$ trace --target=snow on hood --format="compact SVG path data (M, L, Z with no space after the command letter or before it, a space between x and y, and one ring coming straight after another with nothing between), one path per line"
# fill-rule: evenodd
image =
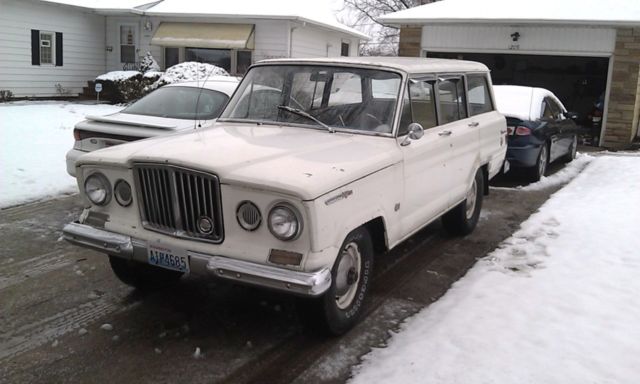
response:
M134 162L159 162L183 166L217 174L224 184L239 184L298 196L304 200L311 200L353 181L400 161L401 157L396 141L392 138L341 133L331 133L321 130L287 127L218 123L213 128L175 135L139 141L92 152L81 157L78 164L82 165L99 163L131 167Z

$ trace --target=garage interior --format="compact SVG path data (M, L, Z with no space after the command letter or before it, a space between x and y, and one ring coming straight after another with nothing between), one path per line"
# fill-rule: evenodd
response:
M490 68L494 85L519 85L546 88L553 92L563 103L568 111L577 113L585 118L592 113L595 103L603 96L606 89L609 62L609 58L601 57L556 56L546 55L506 54L433 52L429 51L427 56L431 58L442 58L468 60L480 62L486 65Z

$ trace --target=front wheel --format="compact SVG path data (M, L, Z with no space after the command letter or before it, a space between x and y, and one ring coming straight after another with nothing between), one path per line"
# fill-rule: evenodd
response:
M567 153L563 158L562 160L566 163L568 163L572 161L576 158L577 150L577 135L573 135L573 140L568 152Z
M109 258L110 265L115 275L124 283L140 290L146 290L164 287L177 282L184 273L169 270L142 263L127 260L110 255Z
M484 186L484 177L482 169L478 169L471 186L468 191L465 200L443 215L442 220L445 230L454 235L466 235L471 233L477 224L479 217L482 205Z
M349 233L343 243L332 269L332 284L325 294L317 299L304 299L299 302L298 309L303 320L324 333L337 336L345 333L356 324L363 310L363 303L366 297L372 276L374 250L370 234L365 228L361 227Z

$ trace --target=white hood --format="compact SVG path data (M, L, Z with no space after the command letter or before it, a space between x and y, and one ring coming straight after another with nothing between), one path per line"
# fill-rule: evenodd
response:
M78 165L91 164L99 162L130 167L136 162L158 162L183 166L217 174L223 184L240 184L295 195L304 200L311 200L353 181L400 161L401 153L395 138L351 134L293 127L262 126L243 124L226 124L218 123L212 128L134 142L89 153L79 158Z

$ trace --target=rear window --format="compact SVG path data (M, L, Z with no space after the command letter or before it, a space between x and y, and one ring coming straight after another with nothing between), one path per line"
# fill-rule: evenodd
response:
M196 119L210 119L217 118L226 104L229 98L226 94L214 90L192 87L173 86L159 88L131 105L122 111L122 113L191 120Z

